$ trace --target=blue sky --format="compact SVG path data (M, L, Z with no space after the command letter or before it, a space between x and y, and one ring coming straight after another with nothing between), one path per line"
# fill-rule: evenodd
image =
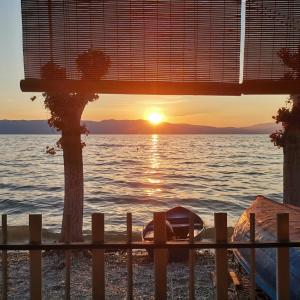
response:
M100 95L100 100L94 103L88 105L82 119L96 120L109 119L139 119L144 118L150 111L158 111L164 114L166 121L179 123L183 122L197 124L223 126L241 126L259 123L272 122L272 116L279 107L283 105L286 98L284 95L274 96L261 96L257 95L251 96L232 97L196 96L154 96L132 95ZM20 4L20 0L1 0L0 5L0 34L1 38L0 55L0 98L1 102L0 119L46 119L48 115L43 106L41 96L39 101L31 102L30 98L33 94L20 92L19 83L24 76L23 71L22 36Z

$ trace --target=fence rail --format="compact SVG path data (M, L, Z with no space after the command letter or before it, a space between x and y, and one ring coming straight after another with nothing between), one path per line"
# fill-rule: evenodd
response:
M241 242L227 242L227 213L215 213L215 242L204 242L194 241L193 230L193 219L190 218L190 233L188 241L167 241L167 237L165 223L166 217L165 213L154 213L154 242L138 242L132 241L132 213L127 213L127 240L119 243L108 243L104 241L104 214L92 214L92 241L79 243L42 243L42 215L29 215L29 230L30 236L28 244L8 244L7 216L2 214L2 242L0 246L2 253L2 299L7 299L8 289L8 268L7 251L29 250L30 263L30 291L31 299L42 299L42 250L60 250L65 251L65 299L70 299L70 276L71 268L70 264L71 250L78 250L89 249L92 253L92 293L93 299L105 299L105 258L104 253L105 249L114 251L121 250L127 250L127 299L133 299L133 278L132 249L154 249L154 255L155 299L167 299L167 275L168 249L189 249L189 299L195 299L195 249L216 249L216 291L217 299L228 299L228 266L227 249L236 249L247 248L251 249L251 268L250 277L251 283L250 298L255 300L255 248L277 248L277 299L289 299L289 247L300 247L300 241L289 241L289 214L277 214L277 241L269 241L261 242L255 241L255 214L250 214L250 240Z
M35 250L94 250L98 249L111 250L125 250L129 249L133 250L144 249L192 249L196 250L205 249L242 249L249 248L247 249L264 248L285 248L300 247L300 241L270 242L199 242L195 242L191 245L189 242L173 241L162 243L161 245L153 242L143 242L121 243L123 242L115 243L108 243L98 244L86 242L65 244L66 243L59 243L51 244L53 243L30 244L0 244L0 250L10 251Z

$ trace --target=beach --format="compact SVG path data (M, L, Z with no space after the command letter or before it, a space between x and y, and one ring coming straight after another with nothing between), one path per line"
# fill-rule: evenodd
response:
M127 261L125 252L106 252L105 259L106 299L126 299L127 283ZM44 299L62 299L64 295L64 272L65 266L63 253L57 253L52 252L43 252L42 261L43 285L43 295ZM153 263L149 258L146 251L142 250L137 250L133 252L133 283L134 299L154 299L154 282ZM29 299L29 273L28 252L19 252L9 253L8 257L9 265L9 286L8 299ZM195 268L195 293L196 299L205 299L209 300L215 298L215 293L212 275L215 269L214 264L214 252L207 250L196 251ZM91 256L86 253L76 253L72 256L71 291L71 299L91 299L92 288L91 271ZM187 262L170 262L168 266L168 299L188 299L188 280L189 272ZM237 263L234 259L231 251L228 251L229 263L229 268L235 271L240 279L241 283L241 288L236 291L231 283L229 290L229 299L246 299L249 295L249 290L250 284L248 276L241 271ZM261 296L257 299L268 299Z

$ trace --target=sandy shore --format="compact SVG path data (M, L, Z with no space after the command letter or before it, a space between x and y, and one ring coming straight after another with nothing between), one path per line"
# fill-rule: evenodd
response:
M8 243L27 243L29 240L29 227L26 225L22 226L8 226ZM116 231L115 232L105 230L105 242L121 242L126 241L127 236L126 232L122 232ZM42 231L42 240L49 242L56 242L60 239L60 234L51 231L47 229L43 228ZM213 241L215 236L215 229L211 227L207 227L202 236L203 240ZM133 241L141 241L141 233L142 227L137 231L133 231ZM84 241L91 241L91 232L89 231L84 234ZM233 227L227 227L228 236L228 240L230 240L233 232ZM2 238L2 232L0 229L0 241Z
M44 299L62 299L64 295L64 261L63 254L58 254L54 252L43 252L43 291ZM126 299L127 279L126 254L121 252L114 253L106 253L106 295L107 299ZM9 259L9 299L29 299L29 275L28 252L10 252L8 257ZM146 251L134 251L133 260L134 282L134 299L154 299L153 293L154 289L153 262L150 261ZM215 299L215 293L211 275L215 268L214 263L214 252L208 251L198 251L196 255L195 278L195 287L196 299ZM91 260L90 256L78 253L72 257L71 294L72 299L91 299ZM187 263L179 262L168 264L168 299L188 299L188 267ZM242 287L237 294L232 285L229 291L230 299L247 299L249 292L249 278L239 270L239 266L233 257L232 252L229 251L229 267L237 273L242 284ZM263 297L259 299L267 299Z

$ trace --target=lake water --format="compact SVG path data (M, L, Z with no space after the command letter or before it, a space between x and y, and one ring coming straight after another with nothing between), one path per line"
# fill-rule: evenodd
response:
M213 225L213 212L227 212L229 216L228 225L233 225L241 213L259 193L278 201L282 201L282 151L276 148L270 143L268 135L90 135L86 140L87 146L84 150L84 169L85 179L84 230L90 231L90 214L94 212L105 212L106 231L125 231L126 213L133 212L134 230L139 231L145 223L151 220L153 211L162 211L180 204L191 209L200 215L209 227ZM54 156L45 154L45 147L54 144L58 137L54 135L0 135L0 212L9 214L9 225L27 225L29 213L42 213L44 227L54 232L59 232L63 207L63 165L61 152Z

